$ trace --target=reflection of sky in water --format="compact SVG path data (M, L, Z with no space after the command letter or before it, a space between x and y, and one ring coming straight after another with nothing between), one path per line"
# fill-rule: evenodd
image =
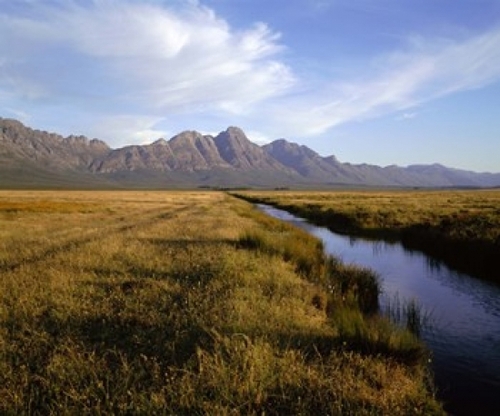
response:
M326 252L340 258L344 263L360 265L376 271L381 278L383 292L381 302L398 296L400 300L416 299L426 312L431 314L432 329L424 334L424 339L433 351L435 362L436 379L445 385L452 385L455 390L454 401L466 400L456 396L473 393L485 401L498 400L498 414L500 414L500 398L496 398L500 383L500 287L450 270L443 264L429 258L422 253L406 251L401 245L377 241L371 241L335 234L325 228L313 226L283 211L261 207L269 214L302 227L315 236L323 240ZM488 409L483 414L490 414Z
M361 265L376 271L381 276L384 294L390 298L397 292L404 299L417 298L421 304L431 310L440 317L456 325L456 331L461 329L460 321L467 321L465 327L467 331L478 332L486 329L490 324L497 330L500 324L497 320L491 318L500 317L500 287L451 271L445 266L437 262L428 260L427 256L420 253L407 251L399 244L394 244L383 242L376 242L352 238L335 234L324 228L307 225L307 230L324 241L326 251L338 257L345 263Z

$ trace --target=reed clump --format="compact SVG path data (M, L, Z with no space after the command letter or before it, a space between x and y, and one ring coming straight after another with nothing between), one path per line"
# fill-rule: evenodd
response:
M409 331L417 336L420 336L423 330L428 330L432 329L433 320L432 311L425 310L419 302L413 298L408 300L400 298L399 294L395 294L392 299L386 299L381 312L393 322L400 326L404 327Z
M258 212L246 203L219 192L0 192L0 203L17 204L44 200L43 211L28 209L0 214L1 229L0 298L0 414L314 414L351 415L394 414L405 415L444 414L430 386L428 368L407 345L424 352L425 348L415 336L362 307L364 291L359 288L366 277L348 279L349 272L323 255L317 241ZM89 209L60 209L60 203L93 206ZM336 276L344 273L342 286L332 286ZM27 232L36 225L36 233Z

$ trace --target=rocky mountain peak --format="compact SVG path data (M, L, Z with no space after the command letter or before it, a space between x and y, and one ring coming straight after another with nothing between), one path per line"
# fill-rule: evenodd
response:
M219 153L224 160L232 166L241 169L261 169L265 170L277 168L278 169L287 169L275 160L262 148L248 139L242 129L232 126L214 138L214 142L218 149Z
M168 146L168 142L164 138L160 138L152 143L153 146Z
M177 162L180 169L190 171L197 171L206 170L217 167L229 167L225 161L221 157L211 136L205 136L196 131L184 131L170 139L169 144L176 157Z
M187 143L194 144L196 140L202 138L203 136L202 134L196 131L191 131L187 130L189 131L184 131L178 134L170 139L169 142L171 145L175 143Z
M224 133L230 136L231 137L238 138L247 139L247 137L243 130L241 128L234 126L230 126L222 133Z

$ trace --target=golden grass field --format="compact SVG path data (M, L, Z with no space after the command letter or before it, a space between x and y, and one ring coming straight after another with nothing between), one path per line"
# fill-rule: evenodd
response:
M425 348L414 335L373 312L373 297L377 290L376 279L369 271L345 266L323 255L321 244L297 229L264 216L248 203L221 192L113 191L0 191L0 414L252 414L411 415L444 414L434 397Z

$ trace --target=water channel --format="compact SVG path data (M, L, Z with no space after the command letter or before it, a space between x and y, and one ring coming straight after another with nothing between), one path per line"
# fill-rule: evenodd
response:
M284 211L265 205L259 205L260 209L272 216L299 226L323 241L326 252L339 258L345 263L367 267L379 273L382 284L381 307L389 300L397 298L401 301L415 299L429 317L431 324L422 331L422 338L432 352L432 367L439 397L445 404L446 410L453 415L500 415L500 286L452 271L443 264L419 252L405 250L401 244L355 238L334 233L326 228L313 225Z

